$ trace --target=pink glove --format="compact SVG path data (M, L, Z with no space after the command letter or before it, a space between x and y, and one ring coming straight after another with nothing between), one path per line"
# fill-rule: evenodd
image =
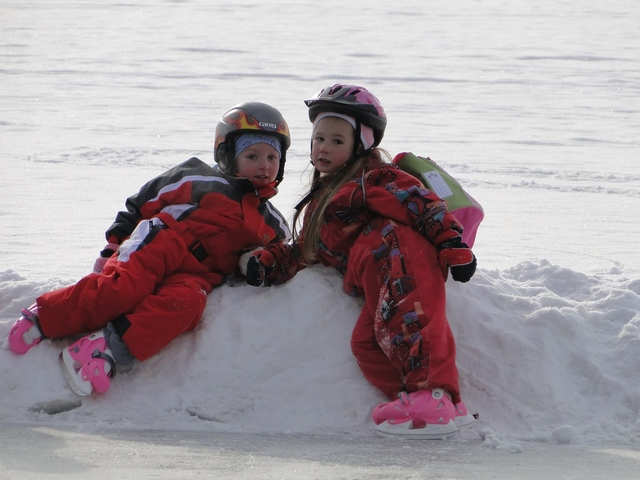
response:
M109 242L101 252L99 257L95 260L93 268L93 273L101 273L103 270L105 265L108 260L115 252L119 248L119 244L115 243Z

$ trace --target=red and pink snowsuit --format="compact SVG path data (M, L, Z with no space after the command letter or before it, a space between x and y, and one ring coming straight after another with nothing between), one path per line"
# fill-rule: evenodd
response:
M438 246L444 242L461 236L462 228L453 215L447 211L446 204L411 175L391 165L381 163L348 182L334 195L326 209L320 235L319 262L334 267L344 275L344 290L351 294L363 295L365 303L353 330L351 341L352 351L365 377L390 398L395 398L401 390L433 389L439 387L448 391L456 404L460 399L458 374L455 362L455 342L445 314L445 279L438 261ZM286 281L304 266L301 256L301 240L293 244L266 247L276 258L276 264L267 280L275 284ZM314 206L313 201L306 213L306 220Z
M73 285L44 294L37 299L40 328L46 337L57 338L97 330L124 314L129 324L122 338L133 357L143 360L155 354L181 333L193 329L199 321L206 304L206 296L230 274L235 271L239 256L246 249L288 239L290 235L288 226L280 212L267 200L277 192L272 185L257 190L248 180L229 177L196 158L191 158L144 185L139 192L126 200L127 211L119 212L114 223L107 231L107 238L121 244L119 250L107 262L102 272L89 274Z

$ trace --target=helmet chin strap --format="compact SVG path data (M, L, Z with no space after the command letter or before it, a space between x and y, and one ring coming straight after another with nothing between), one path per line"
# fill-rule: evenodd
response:
M354 132L354 146L352 154L353 159L357 158L360 151L364 149L364 145L362 145L361 136L361 122L356 118L356 128Z

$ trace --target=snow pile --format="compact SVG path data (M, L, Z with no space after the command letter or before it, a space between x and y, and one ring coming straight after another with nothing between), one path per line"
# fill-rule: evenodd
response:
M349 339L361 302L342 293L340 277L331 269L316 267L304 271L284 286L258 289L244 285L219 287L210 296L204 319L194 332L183 335L155 357L116 377L110 391L102 397L83 399L82 407L52 416L32 409L39 402L68 397L56 358L65 341L45 342L21 358L7 351L6 334L21 308L30 304L38 294L68 282L30 282L11 270L0 272L0 386L3 401L0 407L0 421L61 423L89 429L103 425L132 428L160 428L254 432L353 432L367 434L371 431L370 408L383 397L364 380L350 352ZM507 438L572 443L608 441L628 442L640 439L640 387L636 380L640 365L640 280L630 280L614 270L607 275L589 276L544 262L520 264L506 271L480 270L469 284L448 283L448 314L457 342L463 396L471 409L480 413L482 423L475 429L491 444Z

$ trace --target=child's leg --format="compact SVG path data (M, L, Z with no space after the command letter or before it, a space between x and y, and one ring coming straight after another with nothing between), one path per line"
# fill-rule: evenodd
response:
M388 374L393 370L397 371L399 385L404 385L407 390L442 388L450 393L455 402L459 401L458 373L455 364L455 345L445 312L445 295L444 280L439 267L435 248L421 236L408 227L389 222L365 235L361 235L351 250L345 280L345 288L349 291L356 289L363 292L368 310L375 313L369 315L370 334L374 337L389 366L383 367ZM377 361L382 365L383 356L369 356L370 362ZM362 331L366 331L364 313L361 317ZM365 374L372 383L377 384Z
M454 403L460 402L458 373L455 361L456 354L455 343L446 315L446 298L445 281L439 266L436 249L421 236L408 227L398 226L396 230L407 276L414 280L414 289L407 293L397 314L406 335L410 322L415 319L418 326L420 341L412 341L405 363L405 382L409 391L424 389L442 388L450 394Z
M380 390L390 399L394 399L402 389L401 373L394 367L379 346L375 337L373 325L374 317L366 303L353 330L351 341L351 348L354 355L363 374L368 381Z
M146 296L135 308L132 312L125 316L130 325L122 335L122 339L134 357L142 361L157 353L172 340L181 334L194 328L200 320L206 304L207 295L212 289L212 285L199 276L186 273L178 273L166 278L153 294Z
M365 378L388 397L393 400L404 387L401 365L395 364L383 349L376 335L375 327L376 317L379 313L379 299L381 291L385 283L385 267L386 259L377 257L371 253L378 248L381 242L379 231L373 230L368 234L362 235L357 239L350 252L348 265L344 280L344 287L347 292L359 291L364 297L365 303L352 332L351 349Z
M111 320L122 314L130 311L145 297L154 291L157 284L183 264L185 257L190 254L184 242L177 233L158 224L154 225L151 221L143 221L138 227L127 244L123 244L117 258L110 259L102 273L88 275L75 284L40 296L37 300L39 323L43 334L50 338L58 338L79 333L93 331L102 328ZM136 232L143 233L136 237Z
M130 314L117 317L104 328L82 338L63 350L62 357L68 382L73 391L79 395L87 395L106 392L116 371L127 371L133 365L134 357L143 360L154 354L180 333L193 328L200 318L206 302L207 289L211 290L209 284L198 277L188 273L180 273L169 276L153 294L147 296Z

